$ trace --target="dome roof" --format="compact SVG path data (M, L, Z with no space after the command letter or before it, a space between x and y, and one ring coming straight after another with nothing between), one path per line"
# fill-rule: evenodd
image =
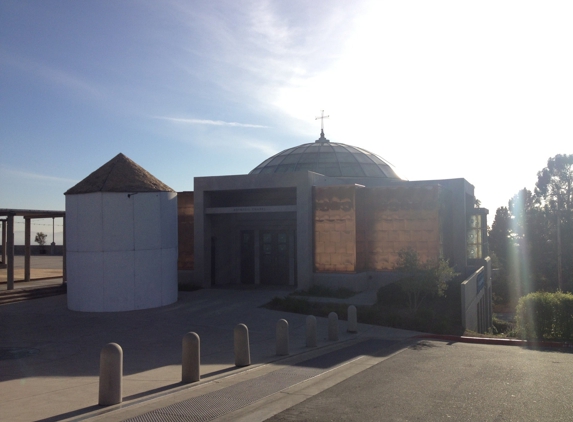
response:
M252 170L249 174L260 174L293 172L306 170L332 177L367 177L400 179L394 171L390 164L378 156L364 149L339 143L331 142L324 137L324 132L321 132L321 137L313 143L302 144L296 147L287 149L271 157Z

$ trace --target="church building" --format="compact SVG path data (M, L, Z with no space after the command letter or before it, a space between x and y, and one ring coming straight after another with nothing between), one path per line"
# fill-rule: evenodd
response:
M322 129L319 139L283 151L267 159L247 174L229 176L195 177L194 192L178 192L179 282L200 285L206 287L230 284L239 285L284 285L307 289L313 285L323 285L333 288L345 287L357 291L376 285L385 284L395 279L394 269L400 250L414 248L423 261L444 257L459 273L466 273L469 267L477 265L487 256L486 218L487 210L475 207L474 187L464 179L410 181L402 180L387 161L363 148L328 141Z

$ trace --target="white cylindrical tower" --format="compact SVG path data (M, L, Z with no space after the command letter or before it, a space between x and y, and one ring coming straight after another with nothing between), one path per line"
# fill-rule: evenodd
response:
M157 307L173 303L177 300L177 193L122 154L121 153L66 192L66 242L68 293L68 309L91 312L125 311Z

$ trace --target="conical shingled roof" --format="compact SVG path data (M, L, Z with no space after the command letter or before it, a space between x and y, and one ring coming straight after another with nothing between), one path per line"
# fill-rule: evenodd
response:
M140 166L120 152L119 154L64 193L65 195L76 194L83 194L99 192L159 192L172 191L174 190L160 181Z

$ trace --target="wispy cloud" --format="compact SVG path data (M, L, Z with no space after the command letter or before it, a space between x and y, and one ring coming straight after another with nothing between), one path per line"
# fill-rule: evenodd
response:
M312 5L299 8L283 7L279 3L270 1L249 2L228 2L225 6L226 13L221 13L216 6L197 7L186 2L173 0L174 10L178 11L178 18L188 27L190 43L188 53L200 55L204 74L226 91L257 98L258 102L268 103L269 98L274 99L277 87L296 85L300 78L306 79L315 75L337 59L343 41L350 30L350 23L354 14L355 4L349 7L343 2L333 2L326 11L322 5ZM191 73L196 72L196 65L194 61L188 68Z
M59 86L62 86L74 92L81 92L97 98L102 96L101 91L92 84L87 82L81 78L68 71L63 70L45 63L9 53L3 50L1 55L2 59L1 61L22 71L32 73L38 77L43 78Z
M246 140L242 143L245 147L257 150L263 152L264 155L269 157L278 153L279 151L275 148L263 142L251 140Z
M34 180L38 181L51 182L70 184L76 184L79 180L59 177L22 171L20 170L11 169L4 167L5 168L0 168L0 172L3 172L12 177L21 178L29 180Z
M197 119L179 118L167 117L163 117L159 116L155 118L169 121L179 123L198 125L224 126L238 127L251 128L268 128L268 126L254 124L233 122L228 122L219 120Z

